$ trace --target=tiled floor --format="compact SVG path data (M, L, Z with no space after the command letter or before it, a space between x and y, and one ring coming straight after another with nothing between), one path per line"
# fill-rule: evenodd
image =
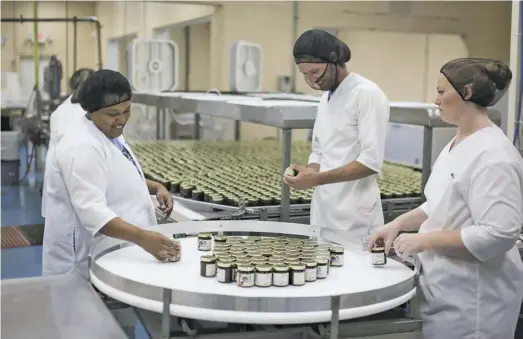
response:
M41 215L41 199L40 188L43 177L43 170L35 171L33 165L29 174L25 180L18 186L1 186L1 226L44 224L44 220ZM1 250L1 279L23 278L38 276L42 275L42 246L32 246L30 247L10 248ZM149 338L140 323L136 325L135 339L144 339ZM21 170L20 179L24 173L26 153L23 148L21 151ZM42 160L45 156L45 152L41 152ZM41 161L43 167L44 161Z

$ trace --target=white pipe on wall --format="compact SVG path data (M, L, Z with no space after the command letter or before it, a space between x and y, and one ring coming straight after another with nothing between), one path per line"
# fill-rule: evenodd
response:
M514 132L517 116L517 112L518 98L521 93L519 75L520 77L520 59L521 47L520 49L521 39L521 21L520 0L513 0L512 3L511 30L510 57L510 67L513 74L512 82L508 92L508 106L507 129L507 135L510 141L512 141L514 137Z

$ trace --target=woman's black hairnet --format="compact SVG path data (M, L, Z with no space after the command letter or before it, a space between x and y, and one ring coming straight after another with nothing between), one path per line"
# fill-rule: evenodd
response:
M305 32L295 41L293 53L296 64L305 63L323 63L346 64L351 58L351 52L348 46L342 41L333 35L325 31L317 29L312 29Z
M510 85L512 77L512 73L509 67L501 61L481 58L460 58L448 62L441 67L440 71L464 100L466 96L465 87L468 86L471 88L471 97L467 100L483 107L487 107L495 105L501 98L507 90Z
M80 88L78 96L78 100L81 106L86 112L91 113L105 107L116 105L123 102L131 100L132 94L131 86L128 80L121 73L107 69L103 69L95 72L88 77Z

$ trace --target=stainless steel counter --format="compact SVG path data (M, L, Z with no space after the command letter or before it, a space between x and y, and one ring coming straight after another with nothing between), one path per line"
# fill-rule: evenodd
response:
M91 339L127 339L125 334L108 309L90 284L85 280L74 275L2 280L1 293L2 320L1 335L2 339L19 339L24 338L39 339L60 338Z

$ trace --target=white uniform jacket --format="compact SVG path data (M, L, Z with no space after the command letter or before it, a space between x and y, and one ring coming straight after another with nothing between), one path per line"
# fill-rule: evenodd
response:
M156 224L155 211L141 168L129 147L126 147L138 165L139 171L103 133L85 117L80 126L71 133L67 133L57 145L50 161L48 184L48 200L46 214L43 248L43 274L61 274L75 271L88 277L88 259L93 242L104 235L99 233L100 229L113 218L118 217L138 227L148 227Z
M350 73L334 92L329 101L327 92L321 98L313 131L312 150L308 163L319 163L321 172L327 171L344 166L353 161L357 161L378 173L381 171L384 159L385 143L388 131L390 107L387 97L375 83L355 73ZM314 189L311 210L311 225L323 228L321 237L335 242L361 244L362 239L370 233L372 228L383 225L384 221L379 189L375 174L359 180L319 186Z
M483 129L466 138L449 151L451 142L439 155L425 189L427 201L421 207L429 217L420 229L420 233L444 230L461 230L461 237L468 251L472 254L471 258L450 256L433 252L423 252L418 255L421 262L420 288L421 300L420 305L424 339L514 339L514 333L523 296L523 265L516 246L523 222L523 162L519 154L499 128L492 126Z

